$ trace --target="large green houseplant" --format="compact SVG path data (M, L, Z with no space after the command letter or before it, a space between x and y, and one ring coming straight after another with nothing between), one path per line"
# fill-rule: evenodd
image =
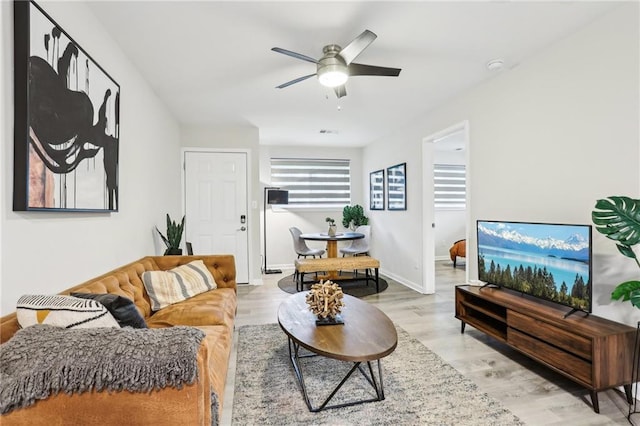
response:
M166 236L162 234L156 226L156 229L162 240L165 244L167 248L163 255L182 255L182 250L180 247L185 221L184 215L180 224L177 223L171 219L168 213L166 216L167 227Z
M606 199L597 200L592 216L592 220L595 225L596 230L615 242L620 253L633 259L640 268L640 262L632 248L640 242L640 200L622 196L611 196ZM619 284L612 293L612 299L617 300L630 301L633 306L640 309L640 280L631 280Z
M343 208L343 216L342 223L344 227L349 229L354 230L359 226L368 224L368 218L364 214L364 210L362 206L356 204L352 206L348 205Z

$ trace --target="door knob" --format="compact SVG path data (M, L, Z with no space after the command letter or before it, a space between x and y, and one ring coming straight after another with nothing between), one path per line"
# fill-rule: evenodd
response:
M239 231L246 231L247 228L244 226L243 226L239 229L237 230Z

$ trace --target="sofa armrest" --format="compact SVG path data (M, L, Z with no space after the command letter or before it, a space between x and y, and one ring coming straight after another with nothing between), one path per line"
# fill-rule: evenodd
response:
M0 423L4 426L36 426L93 424L98 425L152 425L165 426L182 424L189 425L207 426L218 424L215 420L219 418L219 411L215 412L216 404L212 405L212 385L210 377L210 349L203 339L197 356L198 370L198 379L193 383L180 388L168 387L150 392L131 392L126 390L111 392L105 391L99 392L93 391L76 394L58 393L27 407L11 411L0 418Z
M235 260L233 255L204 255L178 256L171 255L167 256L156 256L150 257L161 270L168 270L186 264L195 260L202 260L212 274L218 287L223 288L228 288L237 289L236 276Z

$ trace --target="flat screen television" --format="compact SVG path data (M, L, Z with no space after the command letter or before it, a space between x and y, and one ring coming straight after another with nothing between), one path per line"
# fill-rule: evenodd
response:
M491 285L510 289L523 294L560 304L572 308L564 317L578 311L592 312L592 225L512 222L477 220L478 275L479 280Z

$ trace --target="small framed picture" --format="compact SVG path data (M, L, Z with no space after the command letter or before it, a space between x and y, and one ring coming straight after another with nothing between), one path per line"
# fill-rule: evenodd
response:
M384 210L385 185L384 184L384 168L370 173L370 210Z
M388 210L407 210L406 189L406 163L402 163L397 165L387 168L387 206Z

